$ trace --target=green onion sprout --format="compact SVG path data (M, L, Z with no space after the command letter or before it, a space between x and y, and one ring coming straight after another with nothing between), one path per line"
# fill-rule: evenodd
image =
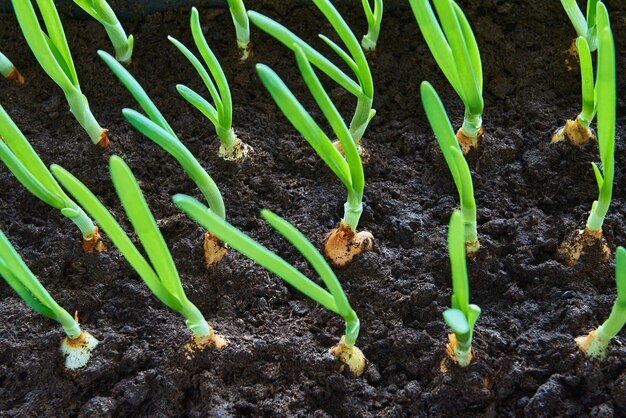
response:
M561 244L559 251L561 258L570 266L576 263L586 248L602 241L602 250L604 258L608 258L610 251L602 239L602 227L612 199L614 176L616 121L616 71L614 39L609 24L601 28L598 34L598 70L596 86L598 143L601 163L601 169L596 163L592 164L599 192L598 200L594 201L584 230L577 233L572 241L566 241ZM598 20L606 10L603 4L599 2L598 9Z
M576 342L582 351L591 359L601 360L605 358L609 342L620 332L626 323L626 250L620 246L616 250L615 273L616 279L617 297L611 312L607 320L599 327L591 332L587 335L576 338Z
M242 53L241 60L244 61L253 56L252 45L250 41L250 34L249 21L243 0L227 0L232 18L236 31L237 44Z
M348 198L344 206L344 216L337 228L330 231L325 240L325 255L337 266L345 266L358 254L373 249L373 235L366 231L356 233L359 220L363 210L364 174L361 157L346 125L340 114L324 89L305 53L299 46L294 46L298 66L309 89L343 148L344 155L338 151L332 142L275 72L265 65L257 65L257 72L262 82L286 117L347 188Z
M597 47L597 32L596 17L597 3L601 2L598 0L587 0L587 4L586 17L582 12L579 7L576 0L561 0L561 3L573 26L578 36L579 37L583 37L587 43L590 51L595 51Z
M48 169L21 131L7 113L0 105L0 159L15 176L20 183L35 196L53 208L60 210L62 214L73 222L81 232L83 240L82 245L84 251L88 253L101 252L106 249L100 237L98 228L81 208L65 194Z
M73 317L57 303L27 266L1 230L0 231L0 274L9 285L32 310L59 323L62 327L66 335L61 344L61 351L65 358L65 367L71 370L76 370L85 366L89 360L93 351L100 341L81 328L78 322L77 314Z
M261 213L264 219L296 248L312 266L328 289L327 290L308 278L285 260L252 239L213 213L198 201L188 196L179 194L173 197L175 205L197 222L239 252L277 276L325 308L341 316L345 322L345 334L337 345L329 351L349 367L350 371L357 376L362 374L365 366L365 356L355 345L360 329L360 322L356 313L352 308L336 276L324 258L306 238L292 225L269 210L263 210Z
M383 0L374 0L374 7L373 11L370 5L370 0L362 0L362 2L368 25L368 33L362 37L361 44L365 51L374 51L376 48L379 36L383 13Z
M116 59L123 64L127 66L131 64L134 44L134 39L132 35L127 36L115 13L106 0L72 0L76 4L92 17L103 25L114 47Z
M216 334L195 305L187 297L181 284L181 280L171 255L134 175L124 161L119 156L112 156L109 163L111 177L117 194L148 259L147 261L112 215L89 189L69 172L57 165L52 165L52 172L59 181L86 209L99 223L111 240L157 298L169 308L181 314L186 319L186 325L193 333L195 346L200 348L207 346L223 347L228 343L224 338Z
M59 16L53 0L37 0L47 33L41 27L31 0L12 0L14 10L23 33L30 48L41 66L48 75L63 91L70 107L71 112L89 136L92 142L103 148L109 147L108 130L101 127L90 110L87 99L83 94L81 90L71 54Z
M7 56L0 52L0 73L4 77L9 80L14 80L18 85L23 85L25 81L24 77L17 69Z
M457 94L465 105L464 121L456 136L465 155L473 147L478 147L478 141L483 133L482 118L484 103L482 94L483 86L483 79L481 59L477 43L468 21L461 8L452 0L433 0L440 23L438 21L429 0L410 0L411 6L425 40L438 65Z
M268 17L253 11L247 11L252 23L278 40L288 48L294 50L296 45L301 48L308 60L315 66L338 84L357 98L357 106L350 125L350 133L355 143L359 145L369 123L376 113L372 106L374 94L374 88L372 76L369 65L362 48L357 39L343 18L329 0L313 0L313 2L328 20L347 48L348 53L326 36L319 34L320 38L344 61L355 75L356 81L350 77L325 57L283 26Z
M448 248L451 268L452 284L451 308L443 312L443 316L446 323L455 332L448 336L450 341L447 347L447 354L461 367L468 367L473 357L472 342L474 326L481 313L480 307L469 303L469 288L464 247L463 217L460 211L456 210L451 217L448 232Z
M173 37L168 38L183 54L194 67L202 79L215 105L211 104L200 95L185 85L176 85L177 90L182 97L195 107L213 123L221 143L219 154L222 158L232 161L240 161L246 158L252 149L237 137L232 126L232 100L229 85L219 62L207 43L201 29L199 14L194 6L191 13L191 30L196 46L211 74L211 77L196 56L184 45Z
M147 115L147 117L132 109L123 109L122 113L129 122L139 131L175 158L201 191L213 212L225 219L225 208L222 196L216 184L209 174L202 167L196 158L180 140L172 128L141 86L125 68L110 55L103 51L98 51L100 56L129 91ZM215 237L207 232L204 237L204 255L207 266L212 267L219 263L227 251L227 247Z
M464 227L465 245L468 254L473 254L480 248L477 232L476 206L472 179L470 169L458 143L444 107L436 91L430 83L424 81L421 85L421 98L428 119L451 173L459 195L461 211Z
M582 110L575 120L567 120L564 127L557 130L552 138L552 142L558 142L563 140L567 137L570 141L576 145L583 145L596 137L590 127L590 125L596 115L597 105L596 87L594 83L593 63L590 48L588 42L584 37L580 36L576 41L579 57L581 74L582 96ZM597 26L599 31L606 27L610 27L608 12L605 6L600 2L598 2L597 15Z

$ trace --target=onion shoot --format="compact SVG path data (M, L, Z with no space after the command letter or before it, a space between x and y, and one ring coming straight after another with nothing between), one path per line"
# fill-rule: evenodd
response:
M236 31L237 44L242 54L241 60L244 61L253 56L252 45L250 41L250 34L249 21L243 0L227 0L229 8Z
M36 59L47 74L63 91L70 107L71 112L89 136L92 142L100 147L105 148L109 146L108 130L101 127L91 112L86 96L82 93L77 74L62 24L53 0L36 0L45 26L45 32L40 24L31 0L11 0L20 26L28 44Z
M612 199L614 177L616 121L616 70L614 41L610 26L606 25L600 31L598 35L598 72L596 85L597 119L598 140L601 168L596 163L592 164L599 192L598 199L594 201L584 230L575 234L573 239L564 241L559 248L559 255L568 266L575 264L588 247L592 246L603 239L602 234L602 227ZM606 244L602 241L603 258L607 259L610 253ZM604 6L600 3L598 9L598 15L603 13Z
M362 2L368 25L368 32L362 37L361 44L365 51L372 51L376 50L383 14L383 0L374 0L374 8L371 7L370 0L362 0Z
M221 144L219 151L219 155L226 160L235 161L243 161L253 149L242 142L236 135L232 126L232 100L229 85L219 62L207 43L201 29L199 14L194 6L191 13L191 30L195 44L211 74L209 74L195 55L184 45L173 37L168 38L183 54L197 71L204 83L214 103L214 106L196 92L184 85L176 85L177 90L182 97L195 107L211 121L214 125Z
M313 0L313 2L324 15L347 48L347 52L327 37L320 34L320 38L344 61L355 75L356 80L351 78L337 66L297 36L280 24L265 16L250 10L248 14L252 23L278 40L291 50L298 46L310 62L338 84L357 98L357 105L350 126L350 133L355 143L359 145L370 121L375 116L376 112L372 107L374 95L374 88L372 76L369 65L362 48L357 39L343 18L329 0Z
M558 142L567 138L576 145L583 145L596 137L590 127L590 126L596 114L598 98L596 94L598 80L594 82L593 61L592 63L591 49L586 38L581 35L576 41L579 57L581 74L582 98L582 112L573 120L567 120L564 127L557 130L552 137L552 142ZM607 8L600 2L598 2L597 13L597 26L599 31L606 27L609 27L609 18Z
M444 311L443 316L446 323L455 332L448 336L450 341L447 347L447 354L461 367L468 367L473 357L472 343L474 326L481 313L480 307L469 303L469 287L464 247L463 216L459 210L453 212L450 220L448 232L448 248L451 268L452 284L451 308Z
M175 205L197 222L227 243L234 249L276 275L289 284L325 308L341 316L345 322L345 335L341 337L339 344L331 348L330 352L349 368L351 373L358 376L364 372L365 358L360 349L355 346L360 329L360 322L356 312L352 309L339 281L334 273L323 257L307 239L292 225L269 210L263 210L261 213L264 219L296 248L313 267L328 289L327 290L308 278L285 260L252 239L210 211L198 201L188 196L179 194L173 197Z
M561 0L561 3L578 36L584 38L588 46L590 51L594 52L597 48L597 26L596 22L597 4L601 2L598 0L587 0L587 4L586 15L583 14L578 5L576 0Z
M324 89L305 53L298 45L294 47L298 66L309 89L343 148L343 155L337 149L332 142L275 72L265 65L257 64L257 72L262 82L286 117L346 187L348 195L344 208L344 216L337 228L330 231L325 240L325 254L334 265L341 267L346 265L356 256L365 251L371 250L373 246L373 237L371 233L364 231L357 233L357 227L363 210L364 172L361 157L346 125L340 114Z
M587 335L576 338L575 340L579 347L590 359L601 360L605 358L609 342L619 333L626 323L626 250L622 247L618 247L616 254L615 269L617 297L611 312L607 320L599 327L591 332Z
M0 274L9 285L32 310L59 323L62 327L66 335L61 344L61 351L65 358L65 367L70 370L75 371L85 366L88 362L93 351L100 341L81 328L78 322L77 314L73 317L57 303L27 266L1 230L0 231Z
M134 45L134 39L133 35L127 36L115 13L106 0L72 0L76 4L97 21L104 27L113 45L115 52L115 56L118 61L127 66L131 64Z
M123 109L122 113L129 122L139 131L175 158L201 191L212 210L220 217L225 218L225 209L223 199L220 190L212 178L200 164L196 158L180 140L172 128L142 87L124 67L114 60L112 56L103 51L99 51L100 56L133 96L144 111L147 117L132 109ZM228 250L216 237L207 232L204 237L204 255L207 266L212 267L219 263Z
M148 259L147 261L112 215L89 189L68 171L59 166L51 166L55 176L71 194L75 197L98 222L111 240L157 298L169 308L179 313L185 318L187 327L192 331L194 344L198 347L210 346L222 349L228 342L213 330L197 307L188 299L182 286L181 280L169 250L132 171L120 157L112 156L110 160L110 173L117 194Z

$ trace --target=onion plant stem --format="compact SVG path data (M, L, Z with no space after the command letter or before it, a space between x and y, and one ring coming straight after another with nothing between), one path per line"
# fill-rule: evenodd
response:
M354 115L351 121L349 131L354 141L358 146L368 126L368 124L371 118L373 99L364 95L358 99L358 100Z
M626 315L626 303L618 300L615 304L609 317L596 331L595 338L606 344L616 335L620 332L624 325L624 321L623 319Z
M225 205L222 196L216 183L208 174L205 170L198 166L199 167L194 167L189 170L190 176L198 186L209 205L211 211L221 218L225 220Z
M204 317L197 307L192 303L187 300L183 302L183 306L180 312L186 320L186 325L193 333L196 337L201 338L209 336L213 332L211 328L208 324Z
M95 118L88 106L85 105L86 102L86 98L81 91L79 87L75 87L66 91L66 98L70 106L70 110L80 124L87 133L94 144L96 144L102 139L101 137L103 130Z
M361 215L363 211L363 207L362 203L363 193L359 193L353 190L349 189L348 194L348 198L344 206L344 215L343 222L346 226L350 227L352 231L356 232L357 228Z
M601 231L604 220L609 208L611 200L612 194L612 189L608 187L606 193L608 196L601 195L599 200L593 202L592 209L588 218L586 226L587 229L594 232ZM610 177L605 174L605 178L611 178L612 181L612 176Z
M349 347L353 347L355 344L359 334L360 330L360 321L357 315L353 309L350 313L345 319L345 338L344 343Z
M130 43L120 22L113 16L112 21L108 21L102 20L101 22L113 45L115 46L116 59L122 63L127 64L131 63L133 48L133 43Z
M93 222L83 209L76 205L76 208L70 209L63 209L62 213L67 217L78 227L81 232L84 239L87 240L93 238L95 230L95 226Z

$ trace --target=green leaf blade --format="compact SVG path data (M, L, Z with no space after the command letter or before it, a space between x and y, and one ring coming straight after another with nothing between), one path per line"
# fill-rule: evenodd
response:
M261 213L262 217L298 250L313 267L314 269L321 278L332 295L338 309L338 314L345 319L349 317L352 311L350 304L340 283L332 269L320 253L303 234L287 221L270 211L265 209Z
M122 112L126 119L140 132L158 145L175 158L203 194L212 210L221 218L225 218L225 207L222 195L216 183L201 165L195 157L176 136L171 134L143 115L131 109L124 109Z
M41 27L31 0L12 0L12 4L18 21L27 42L35 57L48 76L65 92L67 92L75 88L73 80L69 78L55 58L55 57L48 44L47 36Z
M179 94L189 103L202 113L208 119L212 122L215 127L221 126L220 119L217 109L212 105L203 97L199 94L193 90L186 86L178 84L176 88Z
M224 108L222 104L222 100L215 84L203 66L194 54L183 44L173 37L168 37L171 43L175 45L179 50L187 59L192 65L200 76L208 90L211 97L214 101L220 123L223 118Z
M347 162L349 170L350 180L350 185L344 184L348 189L352 189L358 194L362 194L364 189L364 173L361 158L355 143L352 139L350 132L339 112L326 92L308 60L301 49L296 46L296 58L298 66L308 88L330 125L341 144L344 151L345 159L341 159ZM338 152L331 151L331 155L337 156Z
M576 1L577 0L561 0L561 3L572 24L573 25L578 36L585 36L587 32L587 22L585 18ZM591 2L595 0L587 0Z
M468 313L469 297L469 289L466 262L465 241L462 215L460 211L454 211L451 217L448 230L448 250L451 269L453 294L458 304L458 309L462 311L467 318Z
M462 91L459 90L460 83L459 76L450 45L449 44L433 10L429 0L409 0L412 9L418 23L419 27L433 57L449 82L455 90L458 96L462 96Z
M124 209L148 257L165 289L180 300L184 300L185 296L176 267L170 252L151 212L136 179L127 164L120 157L114 156L110 160L110 173L115 188Z
M176 195L173 199L176 206L182 210L193 219L221 240L227 243L234 249L263 267L267 270L281 278L299 291L331 311L341 315L338 307L332 295L305 276L279 256L272 252L214 214L198 201L188 196L182 195Z
M355 72L359 81L362 94L371 99L374 97L374 88L370 68L361 45L356 37L341 15L329 0L313 0L313 2L324 15L335 31L339 36L351 55L352 59L356 64L359 70Z
M313 48L279 23L259 13L249 10L248 15L253 24L276 39L288 48L293 51L293 45L296 44L302 48L310 62L345 89L358 98L362 93L361 87L334 64Z
M223 126L230 130L232 123L232 99L229 85L222 68L217 58L209 46L207 41L203 34L200 22L199 14L196 8L192 8L191 25L192 35L197 48L205 63L209 69L219 91L220 101L222 107L221 118L220 119ZM247 16L244 9L241 12L247 23ZM243 9L243 3L240 7Z
M449 168L451 172L456 186L461 196L462 194L462 181L455 162L455 158L451 149L455 147L460 149L453 129L441 100L432 85L428 81L423 81L420 88L421 98L426 115L432 129Z
M41 314L51 319L56 319L61 308L43 286L26 265L4 233L0 229L0 274L10 286L24 301L30 307L36 312Z
M335 148L330 140L318 125L295 97L276 73L268 67L259 63L257 66L257 73L262 82L273 98L283 113L300 134L305 138L323 160L348 189L352 187L352 182L349 165Z
M132 75L113 57L104 51L98 51L98 54L101 58L113 72L135 99L151 120L175 136L175 133L169 124L145 91Z
M85 210L94 219L109 238L158 299L173 310L180 312L182 307L181 301L167 291L152 267L141 254L131 240L111 214L90 190L68 171L57 165L53 165L50 170L58 180L76 199Z
M446 309L443 313L444 320L449 327L453 330L455 334L460 335L464 335L470 333L470 326L464 314L461 310L457 309Z

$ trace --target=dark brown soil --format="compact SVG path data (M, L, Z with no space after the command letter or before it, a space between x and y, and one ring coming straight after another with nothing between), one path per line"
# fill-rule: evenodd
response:
M0 225L38 277L63 307L79 311L84 326L102 341L88 367L75 376L66 374L58 348L62 334L58 325L35 314L5 285L0 285L0 413L4 416L409 416L626 416L626 339L623 334L613 341L607 361L594 365L578 351L573 338L594 328L608 316L615 294L613 261L602 264L587 256L570 269L554 259L558 244L574 229L582 227L597 192L590 162L599 160L597 146L549 145L552 131L580 110L579 76L575 61L566 51L575 34L559 2L471 0L460 2L474 27L482 53L485 76L485 141L468 159L474 175L482 249L469 267L473 301L483 308L474 339L478 359L466 370L440 371L448 331L440 313L449 306L450 282L446 240L447 222L459 198L425 117L417 93L424 78L436 85L457 127L463 107L436 67L405 1L388 1L378 54L370 57L375 79L377 116L365 136L372 158L366 169L365 209L361 225L376 236L376 248L337 273L363 323L358 344L371 363L365 375L357 379L342 375L328 350L342 334L342 321L240 255L231 252L214 271L204 269L201 250L202 229L171 205L174 193L200 194L175 161L125 122L119 110L138 106L94 53L99 48L111 50L102 28L96 22L64 19L83 89L101 123L110 129L112 146L104 152L93 145L69 113L62 93L40 69L19 33L13 15L0 15L2 47L28 79L25 87L0 82L0 100L47 163L61 164L83 180L128 227L108 175L107 160L112 153L122 156L135 172L173 253L189 296L231 344L221 352L207 351L188 361L182 348L191 336L181 317L159 303L115 248L98 256L81 254L78 232L70 222L28 193L2 165L0 169ZM341 217L345 190L278 110L254 73L255 62L267 63L283 77L310 110L315 108L299 77L292 53L254 28L255 60L239 64L230 17L224 10L204 9L201 14L210 44L221 59L234 94L234 119L238 134L255 148L254 159L238 167L217 157L218 142L209 123L178 96L174 85L182 81L200 89L198 76L164 36L170 34L190 44L187 10L167 12L124 24L137 38L133 72L223 191L229 221L313 276L301 257L260 219L259 209L271 208L301 229L317 246ZM620 0L608 1L617 42L619 87L615 196L603 231L612 250L626 243L625 114L626 8ZM333 32L317 10L304 6L275 6L278 0L256 8L281 21L325 52L315 34ZM360 38L366 24L360 6L341 8ZM348 118L355 100L332 83L325 83Z

